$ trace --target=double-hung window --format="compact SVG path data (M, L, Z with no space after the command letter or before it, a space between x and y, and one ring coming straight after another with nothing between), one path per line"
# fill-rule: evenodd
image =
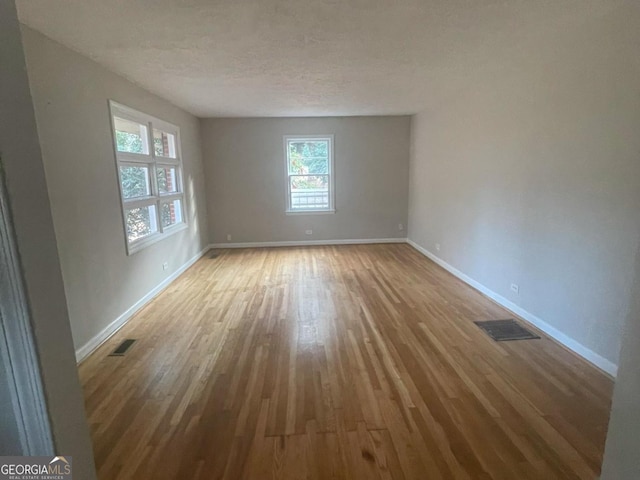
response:
M335 212L334 201L333 154L333 135L295 136L286 135L284 139L286 161L287 189L287 213L330 213Z
M116 103L110 101L114 142L127 248L127 253L131 254L186 227L186 214L185 199L182 184L182 161L180 149L180 133L178 127Z

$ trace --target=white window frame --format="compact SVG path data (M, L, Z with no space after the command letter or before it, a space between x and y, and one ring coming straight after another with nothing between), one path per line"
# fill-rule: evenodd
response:
M111 129L112 133L119 195L120 195L122 218L127 255L131 255L178 232L188 228L188 219L186 199L184 192L180 129L176 126L167 122L110 100L109 102ZM132 121L147 127L148 154L131 153L118 151L114 117ZM130 242L128 238L126 219L126 211L133 208L144 207L155 206L156 213L155 220L157 227L156 232ZM123 197L121 172L120 167L133 166L146 166L149 170L150 192L148 196L127 199ZM175 136L176 158L165 157L156 155L154 145L154 128ZM158 191L157 173L157 166L165 166L174 167L176 171L176 182L177 192L162 194ZM161 210L163 205L175 200L180 200L182 221L167 227L162 227Z
M286 215L303 215L326 214L331 214L335 213L335 199L334 156L334 134L319 134L317 135L284 135L283 139L285 171L286 193L286 207L285 211ZM325 209L291 209L291 185L289 169L289 143L293 141L299 142L302 141L317 141L324 140L328 141L329 145L328 151L329 157L328 165L329 189L328 197L329 201L329 206Z

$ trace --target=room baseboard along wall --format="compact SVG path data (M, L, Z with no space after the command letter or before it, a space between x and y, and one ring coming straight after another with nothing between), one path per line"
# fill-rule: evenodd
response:
M207 246L159 284L129 308L92 339L84 345L76 350L76 362L80 363L94 351L104 343L129 321L136 313L165 289L176 279L211 249Z
M407 243L419 252L473 288L477 290L501 306L512 312L521 319L531 324L542 331L561 344L613 377L617 375L617 365L594 352L550 325L538 317L527 311L476 281L413 241L407 238L384 238L380 239L351 239L329 240L289 241L259 242L221 243L210 244L123 313L97 335L84 345L76 350L76 360L78 364L106 341L127 323L130 318L166 288L209 250L215 248L246 248L335 245L373 244Z
M536 316L525 310L514 303L489 289L460 271L410 239L406 242L418 251L455 276L495 302L513 313L521 319L533 325L567 348L591 363L595 366L613 377L617 375L617 365L589 349L563 333Z
M228 243L218 243L210 244L208 248L249 248L272 247L303 246L343 245L360 244L378 244L401 243L407 243L407 238L377 238L373 239L350 239L328 240L291 241L258 242Z
M550 325L546 322L474 280L408 238L385 238L383 239L354 239L332 240L291 241L269 242L220 243L210 244L209 248L244 248L325 245L369 244L384 243L407 243L418 251L455 276L483 294L501 306L512 312L521 319L533 325L561 344L613 377L617 375L617 365L594 352Z

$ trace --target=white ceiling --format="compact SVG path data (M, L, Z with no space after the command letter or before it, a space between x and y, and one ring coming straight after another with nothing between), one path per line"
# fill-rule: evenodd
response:
M308 116L413 114L455 92L471 79L484 82L530 53L537 40L552 46L553 35L571 25L601 13L615 2L598 0L176 0L17 0L20 21L199 116Z

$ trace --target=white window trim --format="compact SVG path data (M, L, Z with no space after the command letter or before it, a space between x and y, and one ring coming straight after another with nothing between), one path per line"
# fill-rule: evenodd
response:
M334 134L318 134L316 135L283 135L283 142L284 163L285 171L285 180L286 184L285 191L286 196L285 205L285 215L310 215L335 214L335 197L334 138ZM310 140L308 141L329 140L329 163L328 167L329 185L329 207L326 209L311 209L307 210L297 209L291 209L290 177L289 170L288 143L292 140L299 141Z
M188 209L184 190L183 175L184 171L181 148L181 139L179 127L157 118L110 100L109 104L111 129L113 142L116 171L121 208L123 229L127 255L131 255L176 233L188 228ZM114 116L141 124L146 125L148 130L147 135L149 154L138 154L118 151L115 130ZM151 195L125 200L122 190L120 167L130 165L143 164L148 166L151 185ZM157 232L132 242L128 240L126 220L126 209L152 205L156 207ZM153 128L175 135L176 140L176 158L156 156L153 141ZM176 167L176 181L178 188L177 192L161 194L158 190L156 169L157 165ZM181 210L182 222L168 227L162 227L161 214L162 204L178 198L181 202Z

